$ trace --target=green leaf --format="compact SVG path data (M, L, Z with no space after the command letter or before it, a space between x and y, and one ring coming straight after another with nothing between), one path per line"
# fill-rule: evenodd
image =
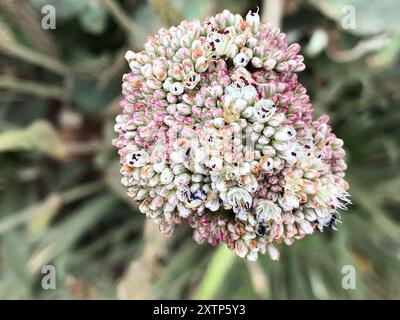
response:
M88 2L87 8L85 8L80 16L80 22L82 27L86 32L94 34L101 34L105 29L107 25L107 20L108 16L107 11L100 3L99 1L94 0Z
M34 217L30 222L28 226L30 232L35 233L40 233L44 231L48 226L54 217L58 212L63 204L63 200L61 195L57 194L53 194L48 197L36 211Z
M86 113L94 113L99 111L106 107L109 102L120 92L121 88L120 82L115 81L110 84L107 88L101 89L97 87L97 81L92 80L77 78L74 84L73 94L73 98L74 102L78 105L81 110Z
M224 245L220 245L214 253L202 280L199 285L197 291L194 295L193 299L210 299L214 298L221 286L223 285L226 274L227 274L237 258L234 252L233 252Z
M0 220L0 235L1 235L25 223L31 223L30 227L32 231L40 231L58 211L61 208L62 200L60 196L56 194L50 196L46 199L41 202L32 205L27 207L19 212L8 215Z
M62 252L70 248L77 242L82 235L86 232L100 219L106 214L110 212L115 205L115 197L108 195L106 195L99 198L96 198L85 205L79 210L51 230L41 241L38 248L31 257L28 264L30 270L35 271Z
M26 242L26 236L21 232L17 231L13 231L6 234L2 239L3 258L4 258L7 264L7 268L11 271L16 278L20 286L28 293L33 282L32 275L28 271L26 264L28 257L29 250Z
M66 155L66 151L54 127L49 122L42 120L38 120L31 125L24 129L16 129L10 130L0 133L0 152L11 151L32 151L37 150L55 158L62 158Z

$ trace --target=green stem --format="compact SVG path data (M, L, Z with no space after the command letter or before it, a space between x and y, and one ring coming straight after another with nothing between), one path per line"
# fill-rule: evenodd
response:
M136 31L138 28L136 27L134 22L131 18L125 11L119 3L114 0L100 0L111 15L118 24L130 37L134 39L138 36Z
M224 245L220 245L215 252L201 281L196 292L193 297L195 299L211 299L215 298L216 294L223 284L225 277L235 261L236 257L235 253L230 250Z
M15 78L11 76L0 76L0 88L3 89L11 90L18 93L29 94L42 97L48 98L61 99L63 95L63 91L61 87L34 82Z

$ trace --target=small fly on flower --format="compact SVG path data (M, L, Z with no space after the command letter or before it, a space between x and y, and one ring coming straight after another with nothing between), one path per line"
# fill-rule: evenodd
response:
M257 228L257 232L259 236L263 236L265 235L267 231L267 227L266 226L265 221L261 220L258 224Z

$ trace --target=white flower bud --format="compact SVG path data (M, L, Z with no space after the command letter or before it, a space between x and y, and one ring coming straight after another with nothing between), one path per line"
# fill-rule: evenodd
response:
M190 72L186 78L185 79L183 83L184 87L190 89L190 90L194 89L201 79L199 74L195 72Z
M262 149L263 156L264 155L270 157L274 157L276 155L276 151L272 146L268 145L269 146L264 146Z
M259 139L260 135L259 133L253 131L253 132L250 133L250 140L254 142L255 142Z
M199 148L194 150L194 161L197 163L204 162L207 157L207 150L206 152L205 148Z
M136 57L136 53L132 52L134 51L128 50L125 54L125 58L128 62L128 63L135 59Z
M244 241L240 240L237 240L235 243L235 251L238 256L242 258L244 258L247 254L249 250L248 246L246 245Z
M278 157L275 157L273 160L273 167L276 169L282 169L281 166L283 165L283 161Z
M170 88L173 83L173 79L171 78L166 78L164 82L163 81L163 86L162 86L165 91L170 91Z
M242 113L241 115L242 117L247 119L252 117L253 115L253 107L247 107Z
M162 86L162 82L153 77L149 77L146 81L146 86L151 89L154 90L160 89Z
M239 47L234 43L230 43L228 46L226 56L227 58L232 59L237 55L239 51Z
M165 168L162 172L160 178L160 182L163 184L169 184L173 181L174 177L173 173L172 173L171 169L167 168Z
M280 254L276 247L270 244L270 245L267 246L268 253L271 259L276 261L279 260Z
M240 162L239 169L239 174L242 176L248 175L251 171L251 165L247 162L242 162L241 164Z
M150 209L154 211L162 207L164 203L164 199L162 197L158 196L154 198L151 202L149 206Z
M201 174L207 174L208 171L207 171L205 166L202 164L196 162L194 165L194 172Z
M313 169L308 169L304 174L304 178L306 178L312 180L320 177L321 173L317 170Z
M279 128L276 132L273 138L279 141L291 141L295 139L296 135L296 131L293 127L289 126L286 126Z
M281 152L281 157L285 159L287 163L293 164L296 163L297 159L301 158L302 156L302 150L298 145L297 143L293 142L294 143L289 143L287 148Z
M175 185L179 187L186 186L189 184L191 179L189 174L185 173L182 173L175 177L174 181Z
M164 206L163 210L165 211L163 212L173 212L175 210L176 206L176 204L168 203L167 202Z
M253 36L254 37L249 38L247 41L247 46L248 48L253 49L257 46L259 42L257 38Z
M167 76L166 68L160 59L156 59L153 63L152 69L153 71L153 73L158 80L163 81Z
M171 153L170 156L171 161L175 163L180 164L184 162L186 157L185 153L186 152L182 150L178 150Z
M152 65L150 64L146 64L140 68L140 70L142 74L146 79L152 77L153 72L152 69Z
M141 176L140 178L140 170L136 169L137 170L134 170L132 174L132 178L137 181L140 180Z
M267 59L269 60L264 61L263 65L265 69L269 71L274 69L274 66L275 68L277 62L276 61L272 59Z
M158 185L159 183L159 179L160 181L159 175L156 175L154 176L150 179L148 184L150 185L148 186L154 187Z
M272 171L273 167L274 167L274 163L272 158L268 156L262 156L260 159L260 161L261 167L263 171L268 172Z
M262 145L268 145L270 141L271 140L263 135L258 139L258 143Z
M175 204L176 205L179 201L177 196L175 192L171 192L168 197L168 202L172 204Z
M200 174L192 174L191 180L196 183L198 183L202 181L203 180L203 176Z
M202 205L202 200L200 199L196 199L194 200L193 200L186 204L186 207L190 209L196 208Z
M213 124L216 128L220 128L224 126L225 125L225 121L224 118L220 117L218 118L213 119Z
M234 57L233 62L236 68L237 67L246 67L249 62L250 59L249 58L245 53L239 53Z
M129 154L125 157L125 162L129 167L133 167L137 168L142 167L148 163L148 156L146 152L144 151L137 151Z
M153 166L154 170L158 173L160 173L164 170L165 166L165 164L161 162L159 163L157 163L153 164Z
M135 131L128 131L130 132L125 132L124 135L125 139L130 140L134 138L137 134Z
M242 129L240 125L236 122L234 122L230 124L230 128L232 129L233 133L234 134L238 134L240 133Z
M184 218L186 218L191 214L191 210L186 207L185 206L183 203L178 203L177 207L178 209L179 215Z
M181 164L178 164L174 165L172 170L174 174L174 175L178 175L185 172L186 170L185 166Z
M302 188L306 194L312 194L312 195L316 193L318 189L318 184L315 182L305 179L303 179Z
M155 173L155 171L152 165L147 165L142 167L140 172L141 174L141 178L144 179L149 179L153 177Z
M305 218L310 222L314 222L318 220L318 224L319 222L320 224L321 220L319 220L314 210L305 208ZM311 234L313 231L313 229L311 224L308 224L305 228L302 226L303 231L307 234L310 231ZM306 229L311 227L312 229L308 231L308 230Z
M258 203L255 210L257 218L258 221L262 221L266 222L273 221L278 224L281 224L283 221L282 213L282 209L275 203L271 201L267 200L262 200L258 202Z
M269 125L275 127L279 126L285 119L285 115L282 113L275 113L270 119L268 122Z
M253 262L257 260L258 258L258 251L256 250L251 250L247 256L246 255L246 259Z
M286 141L280 141L274 140L273 143L273 147L278 151L282 153L286 151L287 150L292 149L294 148L293 143Z
M226 183L223 179L218 179L215 183L215 189L220 192L224 192L228 190Z
M223 161L221 158L217 157L211 157L211 158L208 165L210 173L211 174L215 174L221 171L221 170L223 166Z
M234 42L238 48L243 48L246 43L246 36L244 35L237 35L239 36L235 36Z
M219 198L217 197L213 198L211 198L206 200L205 207L207 208L211 211L215 212L216 211L220 208L220 205Z
M184 115L190 115L191 113L191 107L186 104L182 103L178 103L176 106L176 108L179 113L179 114Z
M238 99L234 102L233 107L233 108L236 112L236 110L240 112L241 112L245 109L247 105L247 101L243 99Z
M260 17L258 13L259 12L259 8L256 12L249 11L247 15L246 16L246 22L251 26L254 31L257 31L260 25Z
M265 122L269 121L274 114L276 110L274 106L273 101L269 99L262 99L258 101L257 101L254 107L254 115L257 120L262 123L267 123Z
M224 94L233 98L240 98L242 95L242 90L241 90L235 86L231 85L225 87Z
M245 186L247 191L251 193L255 193L256 192L258 188L258 184L257 180L255 176L251 174L248 174L245 179ZM249 166L250 168L250 165Z
M300 223L300 226L302 230L303 230L305 234L312 234L314 230L314 229L312 225L309 221L305 220L304 221Z
M299 207L300 203L299 201L299 197L291 193L285 193L283 197L279 197L278 200L279 203L284 210L289 211L290 211Z
M256 68L262 68L263 66L262 60L258 57L253 57L251 61L252 65Z
M169 87L169 91L174 95L181 95L184 91L184 86L179 82L175 82Z
M270 137L274 135L275 131L275 129L274 128L270 126L266 126L263 131L263 135L269 138Z
M234 212L237 213L246 211L250 209L251 207L252 202L252 198L248 192L247 190L240 188L231 188L227 194L227 199L229 203L232 207Z
M204 56L201 56L196 60L195 67L196 72L201 73L205 72L208 68L209 67L209 63L208 59Z
M136 198L137 201L143 200L148 194L148 191L145 189L140 189L137 193L135 198Z
M242 90L242 95L243 99L245 99L248 103L250 105L253 103L258 95L255 87L251 85L247 85L249 86L245 86Z

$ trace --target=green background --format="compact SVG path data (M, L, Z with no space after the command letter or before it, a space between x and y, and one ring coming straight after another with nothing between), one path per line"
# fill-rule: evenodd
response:
M0 299L150 299L211 298L272 299L391 299L400 298L400 196L400 107L400 74L399 63L400 41L400 2L395 0L375 1L369 0L294 1L134 0L0 0ZM173 25L184 19L200 19L226 9L243 15L259 6L262 19L280 24L289 41L301 43L307 69L298 76L309 92L317 115L328 114L335 133L345 141L348 167L347 174L353 203L343 215L339 230L315 234L289 246L281 246L281 260L275 263L262 255L256 263L250 263L237 257L223 246L215 248L195 245L188 227L178 227L171 238L163 238L153 224L146 222L120 186L119 163L112 145L114 119L119 110L122 74L129 71L123 56L127 49L140 50L147 37L163 26ZM56 30L45 30L41 27L42 5L51 4L56 8ZM52 264L56 271L56 290L42 289L42 266ZM346 265L355 266L356 289L347 291L341 286ZM343 29L343 23L354 13L355 29Z

